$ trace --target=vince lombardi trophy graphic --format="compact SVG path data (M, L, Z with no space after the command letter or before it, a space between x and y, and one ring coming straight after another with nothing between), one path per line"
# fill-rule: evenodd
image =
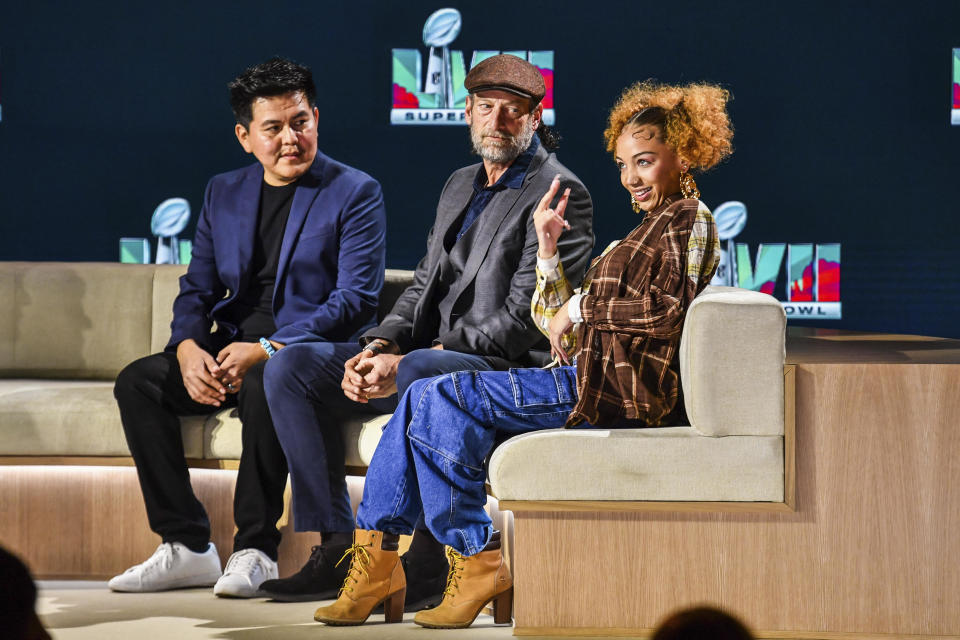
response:
M436 95L436 108L452 108L454 104L454 94L452 85L450 55L447 45L453 42L459 34L462 24L462 18L458 10L451 8L444 8L438 10L429 16L424 26L423 33L423 40L425 45L430 47L429 59L426 80L424 86L424 93Z
M737 201L728 201L719 205L713 213L721 246L721 258L716 273L711 281L712 285L733 286L738 286L738 279L735 248L733 240L744 228L747 220L747 209L744 203Z
M158 239L156 258L156 264L180 264L179 235L185 228L190 218L190 206L187 200L180 198L170 198L161 203L154 212L151 221L151 231Z

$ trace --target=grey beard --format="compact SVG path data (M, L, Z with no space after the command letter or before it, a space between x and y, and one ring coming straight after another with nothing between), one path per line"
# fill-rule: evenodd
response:
M528 120L519 134L511 139L507 145L483 145L482 133L472 125L470 129L473 151L487 161L499 164L510 164L524 151L529 147L535 132L532 120Z

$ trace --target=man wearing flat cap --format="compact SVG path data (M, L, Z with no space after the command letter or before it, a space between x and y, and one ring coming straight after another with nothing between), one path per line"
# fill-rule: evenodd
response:
M380 324L362 335L360 353L355 344L291 345L274 357L296 358L302 384L267 385L267 398L290 467L296 530L314 530L337 514L338 528L323 532L323 541L300 572L289 578L267 582L260 588L275 599L298 600L334 598L345 576L347 562L333 568L348 547L355 524L342 475L335 478L315 463L322 442L340 431L336 416L365 410L374 413L392 412L410 384L419 379L461 370L504 370L512 367L544 365L549 359L549 346L532 321L529 307L535 286L538 242L532 215L548 189L566 201L566 219L571 228L560 237L558 249L572 281L581 280L593 245L591 197L582 182L550 153L556 139L541 123L545 85L539 69L517 56L498 55L478 63L466 77L466 117L474 150L483 162L455 170L442 190L425 255L416 268L414 280ZM407 611L435 604L441 599L448 567L442 546L427 532L421 519L403 565L407 568ZM333 505L316 498L322 495L340 495ZM338 491L325 490L336 483Z

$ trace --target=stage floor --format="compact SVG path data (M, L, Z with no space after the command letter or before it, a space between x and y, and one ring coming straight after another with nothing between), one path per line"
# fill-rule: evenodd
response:
M313 612L321 603L274 603L263 599L241 600L214 597L211 589L193 589L147 594L120 594L109 591L105 582L71 581L40 581L37 611L53 640L225 640L314 640L319 637L337 639L377 637L382 640L428 640L454 633L461 640L505 640L512 637L512 627L494 624L491 616L481 614L471 628L449 632L423 629L412 622L413 614L405 614L404 623L385 625L382 615L372 616L366 625L355 627L329 627L313 621Z

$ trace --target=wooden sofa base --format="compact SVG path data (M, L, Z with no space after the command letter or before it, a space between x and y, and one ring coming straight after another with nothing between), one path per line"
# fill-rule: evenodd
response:
M0 545L21 555L37 579L107 579L150 556L160 542L160 538L150 531L132 458L0 456ZM233 522L233 498L237 460L190 460L191 483L198 498L204 505L211 523L213 540L224 564L231 553L235 528ZM290 507L291 496L288 484L284 513L279 522L282 538L279 550L279 576L285 576L297 572L309 556L312 546L320 543L320 534L311 532L294 532ZM504 551L509 561L512 551L512 514L499 510L495 499L490 498L488 509L495 526L503 533ZM362 496L364 468L351 468L347 479L353 505L358 505ZM401 552L409 546L409 537L401 536Z
M829 363L797 365L796 511L757 513L674 511L612 511L595 504L593 510L533 510L520 503L502 503L514 509L515 635L641 635L677 608L708 602L734 612L765 638L839 638L847 639L960 638L960 537L960 417L960 364L863 364Z
M958 640L959 636L884 634L838 633L807 631L772 631L752 629L754 637L761 640L914 640ZM545 627L527 628L515 627L512 635L519 636L554 637L577 637L648 638L653 635L655 628L643 629L613 628L579 628L575 630L553 627Z
M19 460L8 458L0 466L0 544L22 556L38 579L101 579L108 578L149 557L161 541L150 531L135 469L127 464L128 458L111 462L125 466L70 465L82 459L60 459L57 466L38 464L43 459ZM194 491L207 510L212 529L212 538L224 563L231 553L234 530L232 508L236 470L191 468L190 473ZM281 518L280 575L296 572L309 555L311 546L319 543L320 535L315 533L294 533L292 524ZM33 464L21 466L14 463L26 461ZM101 464L112 460L95 459Z

